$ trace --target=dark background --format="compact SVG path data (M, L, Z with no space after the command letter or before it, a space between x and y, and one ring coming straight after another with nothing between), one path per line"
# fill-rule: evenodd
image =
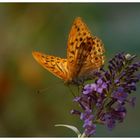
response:
M77 127L82 131L82 123L79 118L70 114L70 110L76 106L72 101L73 99L68 87L65 86L62 81L41 67L33 58L31 53L34 49L45 53L62 57L66 57L66 48L68 35L74 19L79 16L83 18L85 22L88 26L92 33L101 38L104 43L106 51L106 62L117 53L123 51L128 53L135 54L140 58L140 4L111 4L85 3L65 4L61 3L25 4L1 4L0 5L0 136L25 136L64 137L62 136L69 137L76 136L72 131L62 127L54 127L54 125L60 123L73 125ZM112 136L116 137L123 136L127 137L132 136L140 136L140 92L139 83L138 86L138 91L133 93L137 98L136 108L128 107L128 112L124 123L118 124L114 130L110 132L103 126L97 126L97 131L96 136L102 137L105 136ZM37 89L44 89L48 88L39 94L35 93Z

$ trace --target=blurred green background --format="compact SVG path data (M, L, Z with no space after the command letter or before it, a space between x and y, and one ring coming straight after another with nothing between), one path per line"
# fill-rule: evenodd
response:
M41 4L37 3L29 4L0 4L0 136L19 136L58 137L73 137L76 135L71 131L66 128L54 127L54 125L60 123L74 125L82 131L82 123L78 117L70 115L70 110L77 106L72 101L73 98L69 90L60 79L54 76L39 65L33 58L31 53L34 49L48 54L64 57L66 56L66 48L68 35L74 19L78 16L82 17L92 33L101 38L105 45L107 60L114 56L118 52L123 51L135 54L140 58L140 4L114 4L80 3L70 4L54 3L45 3ZM119 137L120 136L140 136L140 91L139 83L137 92L132 93L137 97L137 103L134 109L128 106L128 112L124 123L118 124L114 130L110 132L103 126L97 126L97 131L96 136L102 137L109 136ZM39 89L43 89L47 88L47 89L38 94L35 92Z

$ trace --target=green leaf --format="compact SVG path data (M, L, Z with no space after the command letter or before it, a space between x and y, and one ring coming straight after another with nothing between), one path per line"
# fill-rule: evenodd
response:
M58 124L54 125L57 127L60 126L65 127L70 129L76 133L78 137L81 137L81 133L80 132L75 126L62 124Z

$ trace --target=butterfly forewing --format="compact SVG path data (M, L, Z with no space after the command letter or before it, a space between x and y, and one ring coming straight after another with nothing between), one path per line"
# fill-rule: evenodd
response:
M81 43L84 43L86 40L86 38L91 36L90 32L89 32L88 28L85 23L84 23L80 17L76 18L73 24L69 34L67 48L67 57L68 65L68 69L70 72L70 76L73 77L74 77L77 72L75 71L77 66L77 61L81 61L77 59L77 58L79 54L79 52L84 52L80 49L84 49L82 48L85 46L81 47Z
M76 18L71 29L68 40L67 54L68 68L69 72L69 76L73 78L84 77L90 73L92 71L99 68L103 65L103 61L104 59L102 55L103 55L104 49L102 42L96 37L91 35L91 34L88 28L85 23L84 23L80 17L79 17L77 18Z
M67 72L68 74L67 67L67 59L64 59L57 57L43 54L39 52L34 52L32 53L37 62L40 64L46 69L58 77L64 80L68 79L67 78Z

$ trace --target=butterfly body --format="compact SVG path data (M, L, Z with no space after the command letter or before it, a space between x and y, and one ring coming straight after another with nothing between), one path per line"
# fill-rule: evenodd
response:
M39 63L46 69L61 79L63 79L65 84L78 84L78 85L84 81L84 80L89 79L93 76L93 73L99 69L104 63L104 57L103 55L104 51L104 47L102 41L98 38L92 35L91 34L88 29L86 25L79 16L78 18L76 18L71 29L68 39L67 50L67 58L65 59L58 57L43 54L39 52L34 52L32 53L37 62Z

